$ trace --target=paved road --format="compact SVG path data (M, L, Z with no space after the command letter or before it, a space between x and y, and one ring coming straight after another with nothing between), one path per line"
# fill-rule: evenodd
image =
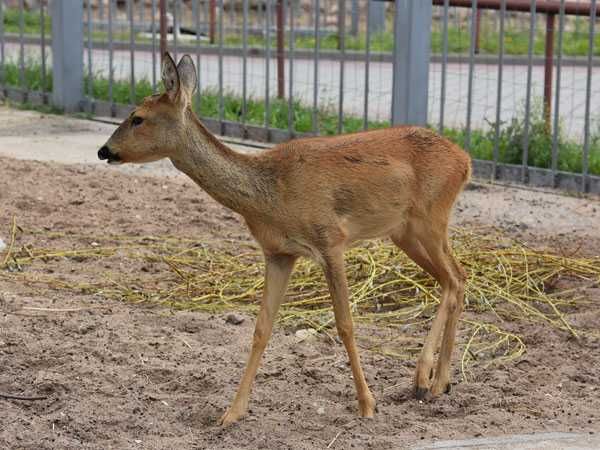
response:
M586 67L562 67L561 82L560 115L565 132L573 136L582 136L584 127ZM481 128L496 120L497 88L497 66L479 64L475 66L472 119L473 127ZM449 126L462 127L467 123L468 64L450 64L447 71L447 86L445 124ZM389 120L390 116L392 76L392 65L388 63L372 63L370 71L368 117L373 120ZM517 111L522 111L525 102L527 69L523 66L505 65L502 89L502 121L509 121ZM362 116L364 105L365 63L347 61L345 65L344 94L344 113ZM320 105L337 110L339 100L340 70L339 61L321 61L319 67L318 99ZM293 95L307 105L312 105L314 84L313 77L314 66L311 60L295 60L293 66ZM266 64L263 58L247 58L247 91L253 98L265 98ZM241 95L243 82L241 57L224 57L224 89ZM429 122L435 124L439 122L441 78L441 64L432 63L430 71ZM200 86L216 88L218 84L218 57L213 55L203 55L200 64ZM138 52L135 56L135 78L152 79L152 60L150 52ZM126 51L115 51L113 64L115 78L128 80L130 72L130 54ZM108 75L108 52L104 50L93 50L93 73ZM600 83L593 83L592 108L593 130L600 126ZM533 97L537 99L540 106L543 93L543 67L537 65L533 70ZM273 59L270 66L270 96L276 96L276 67ZM7 43L6 50L8 59L16 59L19 46ZM31 46L26 48L27 58L39 58L39 48ZM593 75L597 79L600 75L600 68L595 68ZM286 60L286 76L289 72L289 67Z

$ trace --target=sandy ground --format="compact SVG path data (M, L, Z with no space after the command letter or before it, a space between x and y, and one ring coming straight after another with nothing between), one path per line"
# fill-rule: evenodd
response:
M224 430L215 424L234 394L250 344L254 320L248 316L240 326L227 323L224 316L113 302L98 295L52 289L42 283L25 283L9 274L0 278L0 393L48 397L43 400L24 401L0 399L5 419L0 422L0 448L224 448L365 448L407 448L435 440L545 431L600 433L600 351L600 341L585 339L577 341L540 325L511 325L524 339L529 352L514 363L497 367L475 366L471 382L461 381L455 363L453 392L431 401L418 402L410 395L414 361L395 360L363 349L363 366L379 406L374 420L357 419L354 388L343 347L324 338L298 344L293 330L278 327L264 358L253 393L248 418ZM23 160L0 156L0 238L7 240L13 215L23 228L64 232L63 236L19 234L17 249L27 245L58 247L88 245L94 236L121 235L181 235L209 243L222 239L234 243L251 242L239 219L216 203L184 177L175 174L167 163L147 168L121 170L97 164L64 164ZM600 202L593 198L582 198L486 185L475 185L465 192L456 212L455 223L473 228L494 226L533 245L600 255ZM150 284L161 265L145 270L136 266L124 266L118 256L103 259L100 267L94 260L61 258L49 264L40 261L26 268L27 275L42 277L49 274L68 280L92 280L109 272ZM591 286L583 292L590 305L569 312L568 320L591 327L600 327L600 288ZM10 129L0 127L0 153L16 152L14 143L7 147ZM75 308L76 312L25 310L30 307L64 309ZM40 125L41 143L49 138ZM90 134L98 139L103 129ZM51 159L60 160L57 149ZM81 126L98 126L81 121Z

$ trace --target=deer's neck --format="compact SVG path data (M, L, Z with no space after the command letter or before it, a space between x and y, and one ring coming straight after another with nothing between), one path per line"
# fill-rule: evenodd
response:
M185 130L185 137L182 141L176 155L171 158L174 166L186 174L215 199L225 206L243 215L260 208L269 203L271 188L261 176L255 160L252 156L237 153L222 143L203 126L191 111L187 111L189 125Z

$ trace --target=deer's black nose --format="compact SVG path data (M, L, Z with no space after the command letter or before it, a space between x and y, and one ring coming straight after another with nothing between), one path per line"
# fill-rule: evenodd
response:
M98 158L101 160L108 160L111 155L111 153L108 147L105 144L98 152Z

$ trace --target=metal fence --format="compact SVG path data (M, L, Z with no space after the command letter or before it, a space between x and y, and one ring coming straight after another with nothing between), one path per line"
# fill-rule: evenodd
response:
M65 8L56 13L57 6L40 0L34 9L27 9L23 0L0 0L0 90L13 101L65 106L75 100L75 109L97 116L124 117L135 103L160 88L160 54L165 47L175 55L192 54L199 69L198 86L194 107L209 129L219 134L262 141L280 142L297 136L340 133L387 126L397 122L425 123L469 150L475 161L475 174L480 177L600 193L600 91L592 82L600 64L600 46L595 27L599 9L596 1L470 0L398 0L391 2L368 0L101 0L55 2Z

